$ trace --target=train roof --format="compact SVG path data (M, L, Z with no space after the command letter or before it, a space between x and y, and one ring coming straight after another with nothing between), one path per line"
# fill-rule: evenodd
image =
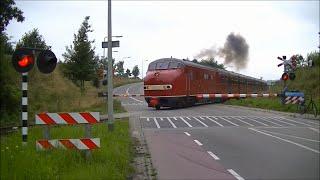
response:
M236 76L244 78L261 82L266 83L266 81L259 79L248 76L241 74L230 71L229 71L222 69L206 66L192 62L188 60L183 59L183 60L175 58L160 58L162 59L158 59L150 63L159 62L169 61L174 62L179 62L185 65L189 66L196 67L209 70L214 70L224 73L222 74L227 74Z

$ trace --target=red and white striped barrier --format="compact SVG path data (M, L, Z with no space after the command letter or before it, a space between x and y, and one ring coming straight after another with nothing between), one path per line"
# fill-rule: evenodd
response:
M98 112L82 112L78 113L44 113L36 114L35 118L36 120L35 124L44 124L48 125L57 124L89 124L98 123L100 120L100 113Z
M198 94L195 96L199 99L207 98L211 99L218 98L245 98L250 97L254 98L261 97L276 97L279 95L277 94Z
M304 97L294 96L289 96L285 98L285 104L299 104L304 102Z
M37 140L36 142L36 146L37 150L46 150L56 148L70 149L83 150L91 150L95 149L100 148L100 138L82 138L80 139L63 139L43 140Z

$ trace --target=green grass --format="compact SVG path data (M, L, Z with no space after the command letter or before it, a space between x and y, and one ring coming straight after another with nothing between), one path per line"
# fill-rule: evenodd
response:
M30 128L28 138L28 145L21 148L21 134L18 132L1 137L1 172L0 179L87 179L125 179L133 172L133 168L130 164L133 158L132 142L129 132L129 124L127 119L115 122L115 131L110 133L107 129L106 124L98 124L93 126L92 133L93 137L99 137L101 140L101 148L92 151L92 159L87 161L81 152L74 150L62 150L58 149L47 151L36 151L35 145L35 141L42 138L42 128L38 127ZM62 127L54 127L50 129L52 139L57 138L79 138L84 136L84 126L64 126Z

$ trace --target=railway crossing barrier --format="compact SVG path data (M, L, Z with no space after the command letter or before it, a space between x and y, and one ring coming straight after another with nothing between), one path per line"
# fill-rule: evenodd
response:
M72 113L41 113L35 115L35 125L44 125L44 129L43 134L44 138L36 141L36 146L37 150L46 150L56 148L84 150L86 155L86 158L90 158L91 154L91 150L95 149L100 148L100 138L91 138L91 125L100 122L100 112L74 112ZM85 124L85 137L78 139L50 139L50 135L49 126L52 125L77 125L80 124Z

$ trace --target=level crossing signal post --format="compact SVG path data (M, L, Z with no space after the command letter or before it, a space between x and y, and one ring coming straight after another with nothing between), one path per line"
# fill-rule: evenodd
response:
M22 144L25 145L27 144L28 128L28 72L34 67L35 62L40 72L47 74L51 73L56 67L57 59L54 53L50 50L35 48L28 48L20 48L15 51L12 56L12 65L16 71L22 74L22 86L21 84L22 90L21 111L22 133Z
M289 91L287 85L287 80L294 80L296 76L295 77L295 72L297 64L297 58L296 56L292 56L291 58L287 60L285 55L281 57L276 57L280 60L283 61L282 63L278 64L278 68L279 67L283 65L284 66L284 70L282 76L281 75L281 79L283 82L284 86L281 94L280 95L281 99L281 103L285 105L286 104L296 104L300 105L305 103L304 93L299 91Z

